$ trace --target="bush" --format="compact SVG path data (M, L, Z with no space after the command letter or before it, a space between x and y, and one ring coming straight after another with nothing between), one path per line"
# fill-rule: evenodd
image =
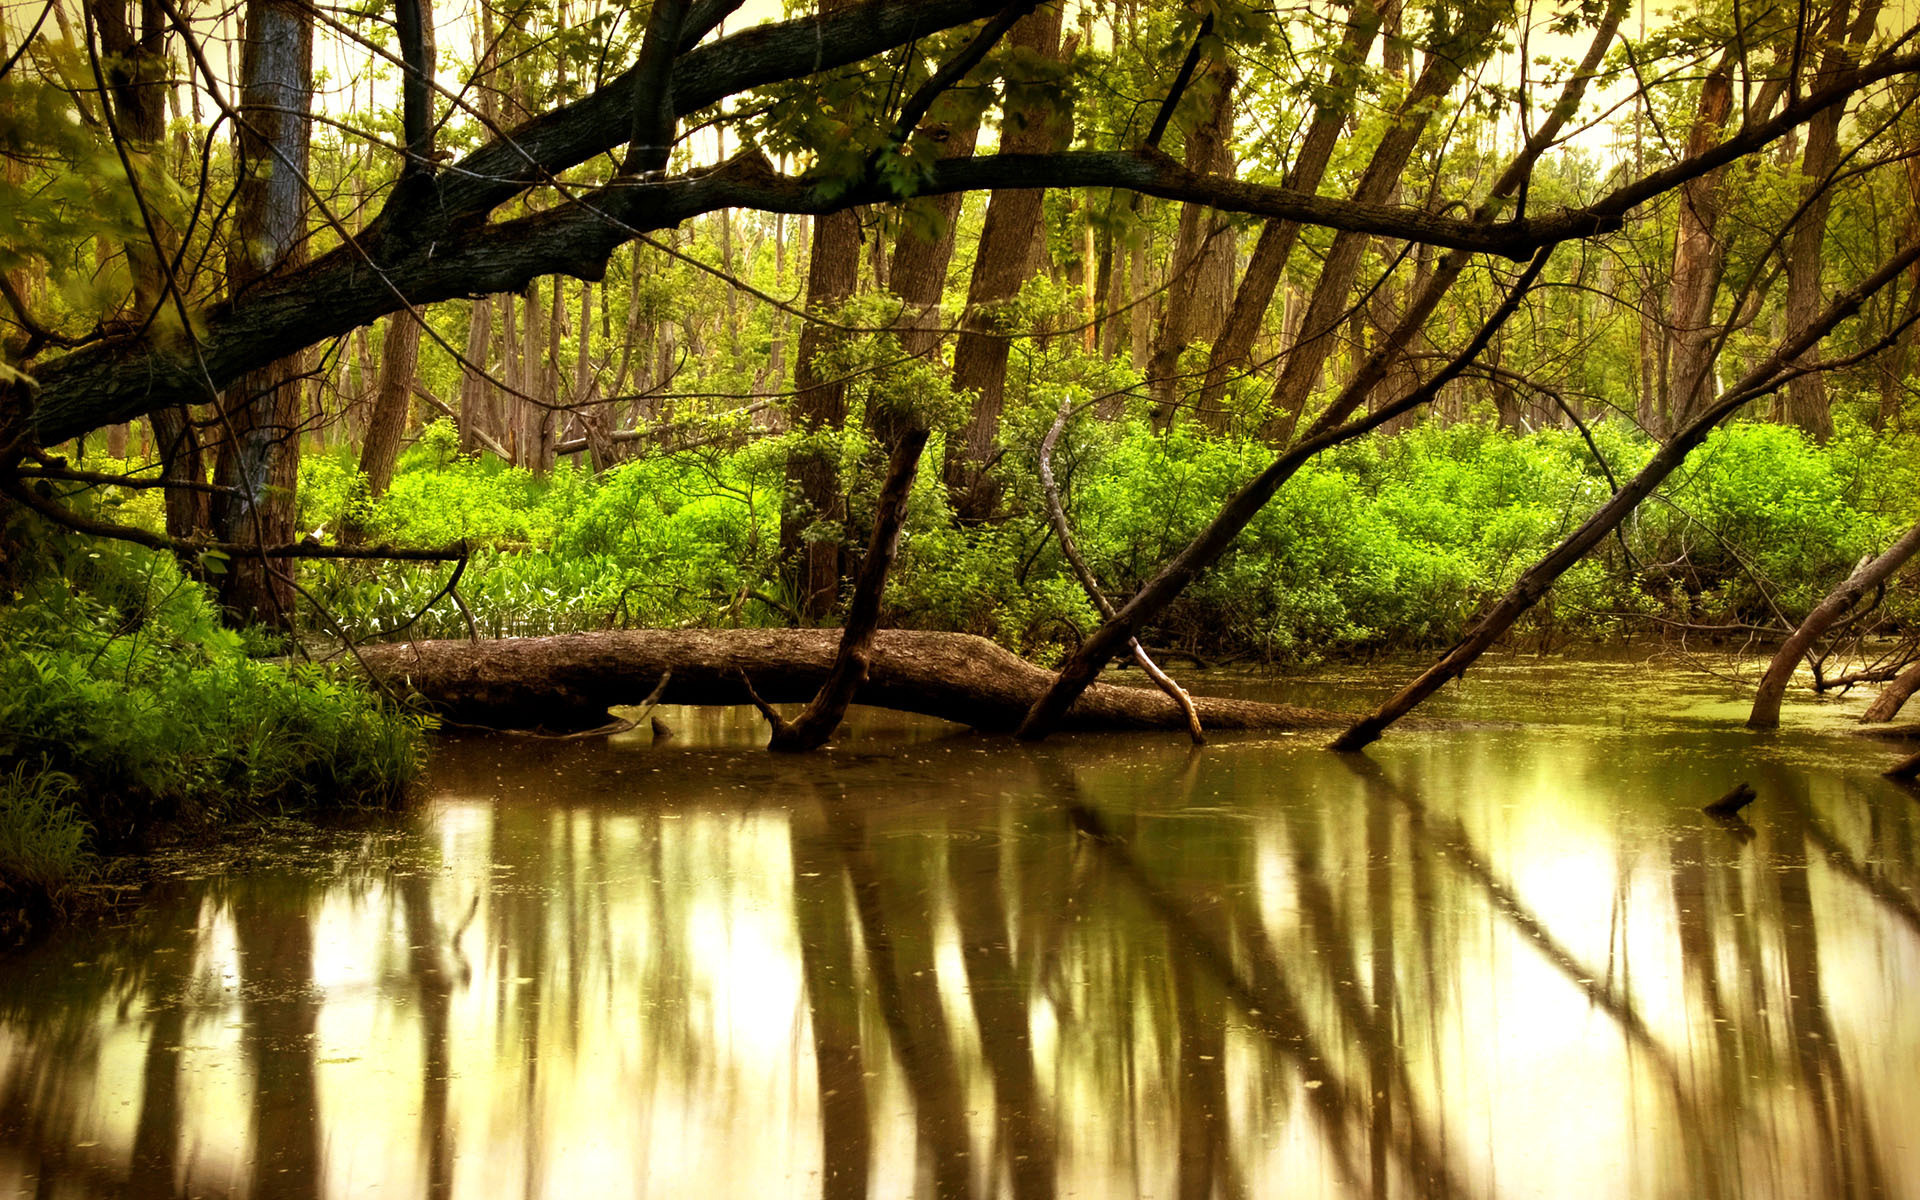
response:
M1602 419L1584 435L1554 428L1522 435L1481 423L1430 424L1335 449L1305 467L1148 632L1151 641L1197 651L1292 661L1447 644L1646 462L1654 446L1627 423ZM568 467L544 481L494 465L423 452L373 513L382 537L435 545L462 536L495 538L471 563L461 588L481 635L534 634L589 627L759 624L791 617L775 561L785 457L802 445L834 455L848 484L847 519L815 531L860 547L879 472L879 447L858 426L858 410L900 389L876 368L843 434L783 437L626 463L598 477ZM1801 613L1911 518L1920 461L1904 440L1850 426L1843 415L1839 434L1823 448L1785 427L1749 422L1717 431L1683 472L1614 537L1562 578L1525 624L1548 635L1570 625L1589 638L1664 607L1680 619L1710 622L1772 620L1772 608ZM1065 394L1078 403L1125 392L1132 376L1074 352L1025 355L1010 369L1004 426L1008 449L996 466L1006 516L986 524L955 525L939 475L944 434L930 442L887 596L889 624L979 633L1042 661L1059 656L1097 622L1045 518L1034 452ZM1125 598L1195 536L1226 499L1272 460L1263 444L1209 436L1184 423L1159 434L1140 412L1114 421L1084 412L1067 427L1054 462L1084 555L1112 599ZM333 564L309 569L308 580L356 636L381 636L415 618L451 569ZM466 617L444 599L407 627L411 636L466 636ZM929 411L950 425L959 410L941 393Z
M388 806L398 801L421 763L421 720L394 712L363 690L310 665L291 666L245 658L243 636L223 628L205 588L183 576L173 558L121 543L102 543L39 526L16 514L0 535L17 544L31 537L37 551L12 603L0 608L0 887L48 896L85 867L84 851L143 838L159 824L199 824L293 808Z

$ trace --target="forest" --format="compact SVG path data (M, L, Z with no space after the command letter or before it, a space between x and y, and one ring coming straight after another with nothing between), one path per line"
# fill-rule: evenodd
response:
M780 751L823 747L857 699L1038 739L1064 728L1335 728L1341 750L1364 746L1502 639L1545 649L1635 636L1771 654L1750 722L1770 726L1797 667L1821 690L1882 684L1881 722L1920 684L1914 598L1898 574L1917 546L1913 325L1920 316L1920 28L1879 0L1773 7L1467 2L1262 5L843 0L777 13L722 0L662 0L643 12L593 2L196 7L179 0L49 0L6 7L0 74L0 673L0 873L10 891L41 894L151 827L310 804L388 806L404 793L436 723L569 732L606 724L611 704L755 704ZM1188 697L1163 664L1302 664L1440 649L1445 656L1365 717ZM1165 694L1094 682L1112 664L1141 667Z
M62 1198L232 1196L1180 1197L1920 1197L1920 1009L1920 726L1900 723L1920 671L1920 12L1890 0L819 0L0 0L0 1194Z

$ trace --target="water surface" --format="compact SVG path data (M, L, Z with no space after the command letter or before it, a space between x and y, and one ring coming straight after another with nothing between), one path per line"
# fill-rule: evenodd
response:
M1920 917L1915 798L1876 775L1906 751L1850 733L1860 702L1790 707L1784 735L1747 734L1742 691L1697 671L1513 659L1490 665L1432 709L1466 724L1398 732L1359 758L1325 753L1317 736L1226 736L1197 753L1172 736L1082 737L1031 747L886 714L869 714L827 755L770 757L751 713L673 711L669 741L450 740L437 748L428 798L408 819L368 830L268 832L230 862L187 855L137 911L0 960L0 1195L903 1197L1579 1196L1690 1197L1920 1196ZM1402 674L1349 669L1285 691L1241 675L1196 686L1357 708ZM1743 780L1760 793L1745 822L1714 822L1698 808Z

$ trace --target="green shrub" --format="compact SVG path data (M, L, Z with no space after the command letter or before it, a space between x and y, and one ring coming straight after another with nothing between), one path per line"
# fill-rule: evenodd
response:
M65 888L86 875L88 868L87 845L90 829L69 799L78 788L73 777L52 769L43 761L37 764L17 762L9 772L0 773L0 893L12 892L57 901Z
M32 538L37 551L10 604L0 606L0 791L4 791L7 850L0 857L0 883L44 894L77 869L87 828L107 846L142 837L157 824L204 823L292 808L384 806L396 803L419 770L422 721L392 710L366 691L313 666L249 660L242 635L223 628L205 588L184 576L172 558L123 543L98 542L34 524L16 513L1 534L17 544Z

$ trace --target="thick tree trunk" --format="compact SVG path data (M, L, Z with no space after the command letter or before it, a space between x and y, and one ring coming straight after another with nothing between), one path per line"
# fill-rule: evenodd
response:
M1920 550L1920 525L1914 526L1881 555L1861 565L1813 609L1776 652L1760 682L1747 726L1758 730L1778 727L1781 703L1790 678L1814 642L1853 608L1869 591L1879 586Z
M275 271L304 261L309 109L312 98L312 19L310 11L288 0L248 0L240 109L246 121L239 133L240 180L235 201L236 222L228 266L229 286L237 309L248 304L247 287ZM225 395L216 481L232 491L214 498L213 519L216 532L225 541L273 546L292 540L298 470L302 354L296 353L241 376ZM262 563L239 558L231 562L221 582L222 604L240 620L286 624L292 616L292 584Z
M160 154L165 128L167 18L155 0L141 0L139 27L135 29L128 0L114 0L94 6L113 104L122 133L136 161ZM167 534L179 538L198 537L208 529L211 511L208 494L195 486L206 482L206 465L199 431L194 428L192 412L183 404L158 409L150 416L164 480L173 485L163 489ZM166 278L158 252L170 251L175 233L162 223L156 230L163 244L157 249L145 235L131 240L124 246L133 278L135 321L140 322L169 302L165 294Z
M1682 427L1713 399L1712 374L1713 346L1712 309L1725 259L1725 246L1714 237L1721 206L1723 168L1681 185L1672 272L1670 277L1669 340L1664 364L1665 388L1655 435L1664 436L1669 429ZM1737 50L1729 48L1701 86L1695 119L1686 147L1689 155L1702 153L1718 141L1732 109L1732 74Z
M738 630L628 630L475 642L449 640L361 647L360 656L377 677L456 722L511 728L590 728L607 723L607 707L640 702L671 672L660 703L701 705L744 705L752 702L744 678L767 703L808 702L825 681L842 637L833 629L742 629ZM983 638L960 634L881 630L874 635L868 674L854 693L852 702L929 715L986 730L1011 731L1052 680L1051 674ZM1188 718L1172 700L1157 690L1102 684L1089 688L1067 714L1063 729L1185 731ZM1340 714L1254 702L1194 697L1199 716L1211 730L1333 728L1346 720Z
M938 227L930 230L907 225L896 239L889 275L891 290L904 302L900 339L902 353L919 356L932 354L939 344L940 307L954 247L962 195L952 194L926 202ZM941 159L971 156L976 143L979 123L976 118L948 131L938 154Z
M1669 344L1662 365L1663 389L1653 431L1660 436L1685 426L1713 402L1717 389L1714 366L1723 334L1713 316L1715 300L1726 265L1729 241L1717 232L1724 199L1724 166L1684 183L1679 190L1678 225L1670 286ZM1689 135L1687 155L1705 154L1720 142L1731 113L1734 88L1731 76L1738 47L1729 50L1702 85L1694 126ZM1756 92L1752 110L1744 115L1748 123L1763 121L1786 90L1784 77L1766 80ZM1810 306L1805 316L1816 315Z
M390 485L406 428L417 368L421 326L410 312L402 311L389 318L384 337L379 382L361 456L360 470L367 477L371 498L378 500Z
M1788 334L1796 333L1817 315L1821 299L1824 238L1833 193L1830 175L1839 162L1839 130L1845 106L1836 106L1814 117L1808 124L1800 170L1807 192L1786 256L1787 290L1784 315ZM1811 86L1819 87L1853 65L1853 47L1864 47L1873 32L1882 0L1863 0L1857 18L1848 26L1849 0L1835 0L1821 40L1825 43L1820 68ZM1822 444L1832 435L1832 422L1823 373L1810 370L1787 384L1783 416ZM1813 365L1809 361L1796 364L1797 368Z
M788 497L781 514L781 558L797 567L801 612L817 620L831 611L838 600L842 570L842 543L840 535L813 527L845 519L845 500L832 453L825 447L802 444L792 453L787 468ZM790 416L797 430L814 436L842 430L846 415L845 384L821 369L818 359L835 341L835 331L810 321L801 331L795 369L795 395ZM809 270L808 307L812 312L833 308L853 295L858 278L859 227L856 215L850 211L818 217L814 223Z
M954 349L953 385L956 392L972 392L973 401L965 431L949 440L943 478L956 516L963 520L984 520L994 509L998 494L986 472L994 456L1003 405L1009 342L1001 311L1031 275L1034 234L1041 221L1044 192L1036 189L1000 189L991 193L976 255L963 322ZM1002 153L1046 153L1065 143L1067 121L1050 119L1049 113L1032 109L1007 113L1002 125ZM1059 54L1062 15L1057 6L1041 7L1018 21L1005 39L1009 46L1051 59Z

